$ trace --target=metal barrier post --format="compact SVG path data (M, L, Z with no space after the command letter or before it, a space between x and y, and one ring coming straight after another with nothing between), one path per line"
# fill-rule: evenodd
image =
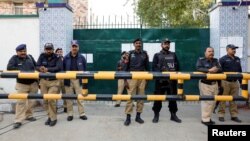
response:
M242 83L241 87L242 91L242 97L246 98L247 100L248 98L248 80L242 79Z
M184 80L180 79L178 79L177 90L177 95L181 95L179 96L183 95L183 86Z
M88 79L82 79L82 94L85 94L83 95L88 94Z

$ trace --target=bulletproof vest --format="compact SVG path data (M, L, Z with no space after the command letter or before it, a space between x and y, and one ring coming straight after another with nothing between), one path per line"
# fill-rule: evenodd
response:
M177 70L177 66L176 62L177 63L175 59L175 54L171 52L167 53L160 52L158 55L159 65L161 71L175 71Z

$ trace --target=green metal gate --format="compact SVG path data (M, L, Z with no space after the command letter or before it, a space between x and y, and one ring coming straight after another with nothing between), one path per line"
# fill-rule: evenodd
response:
M179 60L180 64L180 71L195 71L195 65L198 58L204 55L204 48L209 46L209 29L206 28L202 29L74 29L74 39L79 40L80 44L80 52L93 54L93 63L88 63L87 68L90 71L115 71L117 63L120 58L121 48L121 43L131 43L136 38L141 37L144 43L159 43L163 38L168 38L175 43L175 51ZM105 80L90 80L88 85L89 87L89 93L116 93L117 89L117 81ZM197 80L193 80L184 83L185 94L193 93L198 94L198 89ZM146 92L148 94L153 93L153 80L148 85Z

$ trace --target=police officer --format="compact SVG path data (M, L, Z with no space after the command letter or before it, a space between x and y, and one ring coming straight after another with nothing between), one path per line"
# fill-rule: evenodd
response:
M123 51L121 55L121 59L118 61L117 66L117 71L126 71L127 66L128 62L128 58L129 56L128 52L124 51ZM118 89L117 94L122 94L124 90L124 88L128 89L128 83L126 79L119 79L118 82ZM116 101L115 107L120 107L121 101Z
M54 47L52 43L46 43L44 47L44 53L40 54L39 58L37 62L37 69L39 72L46 73L55 73L59 72L63 70L63 66L62 59L55 54L54 51ZM44 79L41 79L40 82L40 89L42 94L58 94L59 92L60 80L56 80L55 78L48 78ZM45 121L45 125L53 126L56 125L57 121L56 100L52 99L54 100L44 100L44 106L46 111L48 115L48 118L46 122Z
M9 61L7 66L7 70L18 70L26 72L33 72L35 71L36 63L34 59L31 55L27 55L26 44L20 44L20 45L16 47L16 55L13 55ZM22 125L22 121L26 119L27 120L29 121L33 121L37 120L33 117L33 110L32 108L34 104L34 100L30 100L20 99L21 100L17 100L16 108L14 128L18 128ZM17 77L16 88L17 92L20 93L30 93L34 94L37 93L38 89L38 85L37 80L33 79L18 79Z
M220 65L218 61L218 59L214 58L214 49L211 47L207 47L205 51L205 57L199 58L196 64L196 67L197 71L198 71L206 73L220 73L222 70ZM217 81L211 80L207 80L203 79L199 81L199 85L200 95L205 96L213 96L218 94L218 85ZM214 101L202 101L201 104L202 121L200 122L203 123L205 125L211 125L215 124L215 122L211 120L211 116L215 103Z
M56 55L63 58L63 49L61 48L57 48L55 51Z
M149 71L149 60L147 52L141 49L142 45L142 42L140 38L138 38L133 41L133 44L135 48L134 50L129 51L129 59L126 71ZM139 95L145 95L145 92L146 80L128 80L129 86L128 94L130 95L134 95L138 92ZM128 101L126 107L125 112L127 115L127 117L124 123L125 127L126 126L130 125L131 121L131 114L133 111L133 101L129 100L131 101ZM137 109L136 108L137 113L136 116L135 121L141 124L145 122L144 121L140 116L143 110L143 106L144 104L143 100L138 100L136 105Z
M79 53L79 45L77 40L73 40L72 42L71 40L71 50L64 58L63 62L64 70L67 71L86 71L86 60L84 56ZM66 94L74 94L72 93L78 94L82 94L82 90L81 86L82 84L80 79L72 79L68 80L64 80L64 83ZM72 121L73 119L73 100L66 100L67 106L67 112L68 116L67 119L68 121ZM79 115L80 115L80 119L85 120L87 120L87 116L85 115L83 101L77 100Z
M235 57L236 50L238 47L232 44L228 44L226 48L227 53L228 54L219 59L222 69L223 72L242 72L241 64L240 62L240 58L236 56ZM239 94L239 90L240 86L238 79L228 79L226 80L222 80L222 86L224 89L223 95L227 95L236 96ZM230 107L229 108L231 116L231 120L235 121L240 123L241 121L237 116L238 114L237 105L234 100L228 103L230 103ZM219 121L223 122L225 121L224 116L225 114L226 102L220 102L219 107L218 116L219 114Z
M153 58L152 70L155 71L161 72L164 71L178 71L178 60L175 53L170 51L169 50L171 41L168 39L166 39L162 41L161 45L162 49L160 52L155 54ZM157 79L155 83L155 94L165 94L166 91L168 95L171 94L177 95L177 81L175 80L169 80L161 79ZM174 121L178 123L181 123L181 120L177 117L176 113L178 110L176 101L169 101L169 110L171 114L171 116L170 120ZM154 117L152 121L153 123L157 123L159 120L159 113L162 107L162 101L154 101L154 104L152 109L154 112Z
M56 55L62 59L63 61L63 49L61 48L57 48L55 51ZM65 94L64 80L60 80L59 94L61 92L63 94ZM66 114L67 110L66 100L63 100L63 105L64 111Z

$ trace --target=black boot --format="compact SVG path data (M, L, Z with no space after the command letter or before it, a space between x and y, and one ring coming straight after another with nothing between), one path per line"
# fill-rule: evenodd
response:
M67 109L68 108L64 107L64 113L67 113Z
M181 123L182 122L181 119L178 118L175 112L171 112L171 116L170 120L174 121L178 123Z
M154 112L154 117L152 121L154 123L158 123L159 119L159 112Z
M145 123L143 122L145 121L141 119L140 114L142 114L137 112L137 114L135 120L137 122L141 124Z
M49 117L45 123L45 125L50 125L51 119Z
M129 114L127 114L127 117L124 123L125 126L129 126L131 122L131 115Z

